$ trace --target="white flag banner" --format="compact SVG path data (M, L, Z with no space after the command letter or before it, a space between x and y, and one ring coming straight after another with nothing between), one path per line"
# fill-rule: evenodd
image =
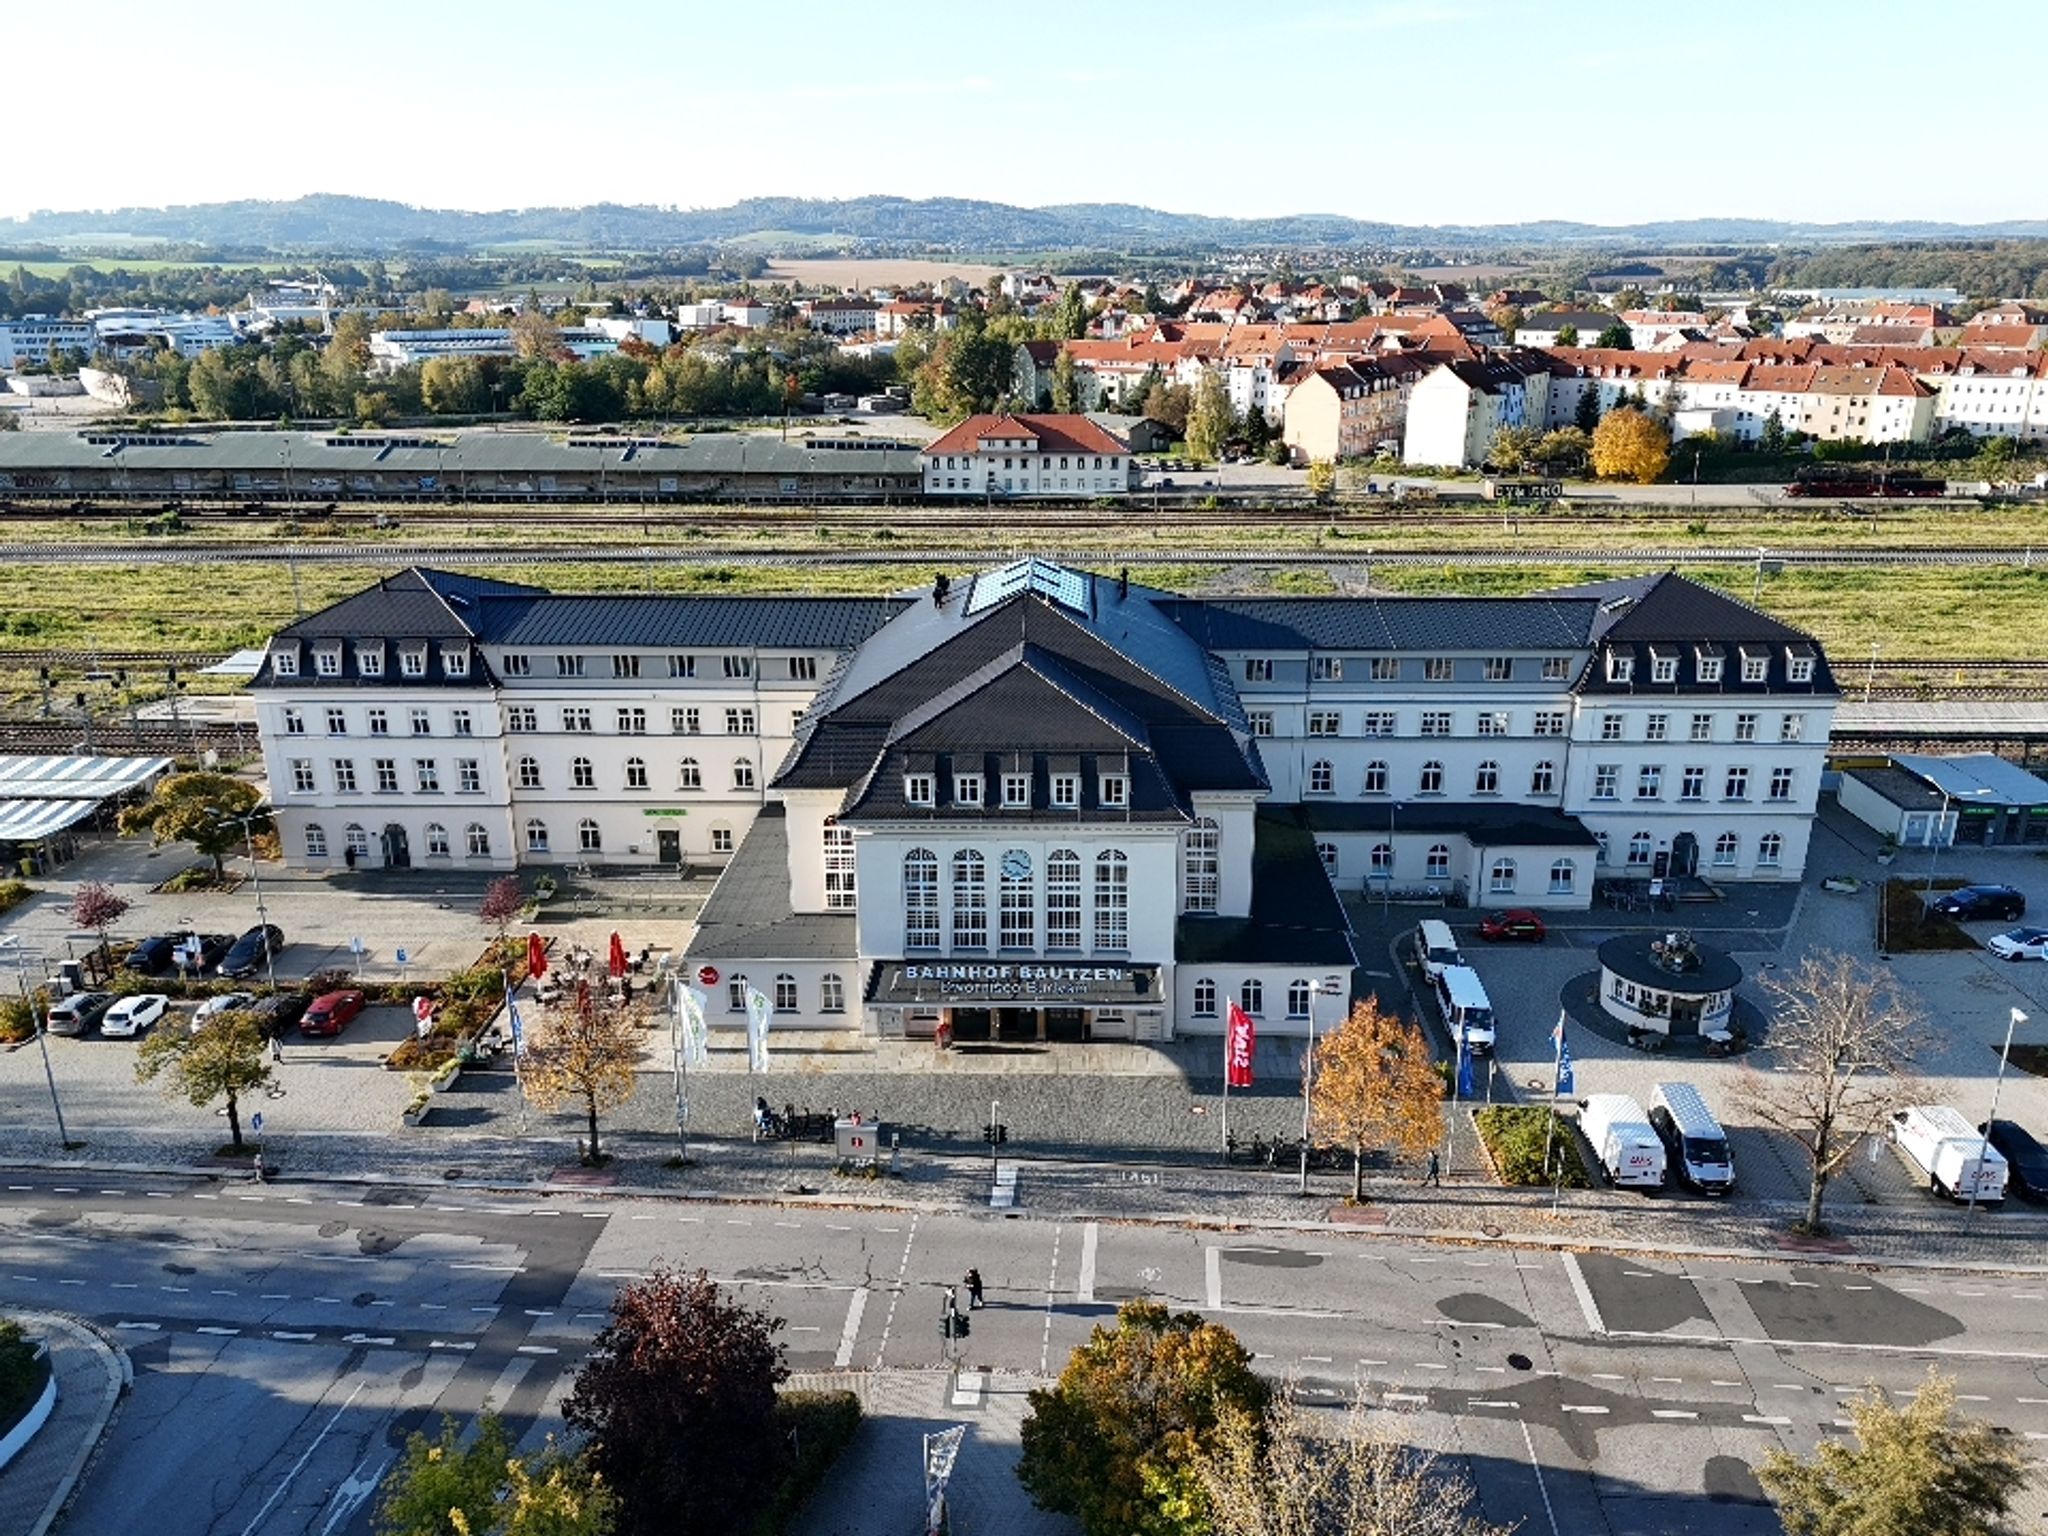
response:
M751 1072L764 1072L768 1070L770 1056L768 1038L772 1009L768 996L750 984L745 992L750 1068Z
M679 986L677 990L677 1003L684 1060L687 1067L700 1068L708 1065L708 1027L705 995L697 989Z

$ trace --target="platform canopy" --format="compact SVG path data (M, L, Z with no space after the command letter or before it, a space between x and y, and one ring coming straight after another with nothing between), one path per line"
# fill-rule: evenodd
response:
M0 844L34 843L88 819L107 801L147 787L174 766L168 757L132 757L0 755Z

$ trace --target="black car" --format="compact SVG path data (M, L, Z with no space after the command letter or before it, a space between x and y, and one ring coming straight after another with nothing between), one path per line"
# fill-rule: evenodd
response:
M233 934L203 934L198 936L200 947L196 970L202 972L216 965L232 948L237 941Z
M2010 921L2025 916L2026 902L2024 894L2015 888L2004 885L1970 885L1942 895L1931 904L1931 912L1960 921L1991 919Z
M123 963L125 969L146 976L158 975L171 968L174 962L174 950L183 941L178 935L158 935L144 939L131 950Z
M219 963L218 974L224 978L239 979L256 975L266 970L266 954L272 958L284 947L284 937L281 929L272 923L250 929L236 941Z
M2008 1189L2034 1199L2048 1198L2048 1150L2017 1122L2001 1119L1988 1122L1988 1139L1991 1146L2006 1159L2009 1166ZM1987 1125L1979 1125L1980 1132L1987 1131Z
M312 1002L311 996L303 993L279 993L260 1000L249 1012L266 1038L282 1038L295 1028Z

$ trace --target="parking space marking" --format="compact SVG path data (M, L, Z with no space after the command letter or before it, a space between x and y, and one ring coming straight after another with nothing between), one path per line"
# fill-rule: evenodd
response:
M1699 1418L1697 1412L1689 1410L1661 1409L1652 1409L1651 1413L1653 1418L1690 1420Z
M1541 1464L1536 1454L1526 1420L1519 1421L1529 1459L1537 1484L1548 1525L1553 1536L1560 1536L1559 1530L1544 1478Z
M1569 1283L1580 1305L1588 1330L1595 1335L1605 1335L1607 1331L1598 1307L1574 1254L1568 1252L1561 1255Z
M1788 1417L1773 1415L1742 1414L1743 1422L1777 1426L1787 1426L1792 1422Z

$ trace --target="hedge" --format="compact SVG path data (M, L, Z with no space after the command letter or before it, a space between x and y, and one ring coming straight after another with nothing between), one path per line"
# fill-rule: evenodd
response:
M1475 1115L1475 1124L1502 1182L1511 1185L1548 1185L1554 1181L1544 1164L1547 1125L1554 1122L1555 1132L1551 1139L1552 1157L1562 1166L1562 1186L1569 1188L1589 1187L1574 1125L1546 1107L1497 1105L1481 1109Z
M29 1339L19 1324L0 1319L0 1436L11 1430L40 1394L50 1369L47 1356L39 1356L36 1344Z
M850 1391L791 1390L777 1395L776 1425L790 1452L784 1475L754 1525L754 1536L781 1536L859 1428L862 1412L859 1398Z
M0 913L4 913L34 896L37 892L25 882L18 879L0 880Z

